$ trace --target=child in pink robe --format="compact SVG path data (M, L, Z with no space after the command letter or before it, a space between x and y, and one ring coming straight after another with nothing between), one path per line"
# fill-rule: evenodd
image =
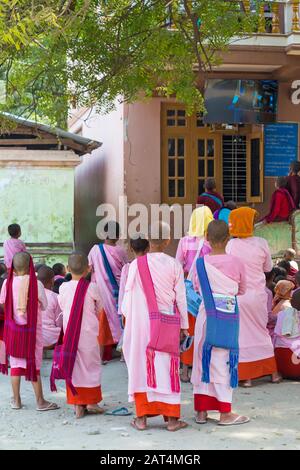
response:
M206 424L208 417L208 411L212 410L220 412L220 425L229 425L244 424L250 420L246 417L231 413L231 407L233 390L230 385L229 360L229 350L213 347L212 352L210 366L210 383L206 383L202 382L202 350L206 335L206 314L204 302L202 302L199 314L196 321L195 332L194 359L191 382L192 381L194 388L194 396L195 410L197 413L196 423L201 424ZM242 262L234 256L226 254L225 248L229 238L229 234L228 225L223 221L215 220L209 224L207 236L209 242L212 248L212 252L208 255L204 257L206 269L209 281L213 294L220 294L233 296L244 295L246 288L246 281L245 268ZM195 274L194 281L195 289L201 292L198 275Z
M162 415L168 420L168 431L175 431L187 425L180 421L180 393L172 392L170 381L170 354L156 351L155 358L155 365L157 388L150 388L147 383L147 365L146 351L150 338L150 325L148 308L138 269L137 260L133 260L130 266L121 311L126 321L124 333L123 351L128 370L128 387L129 401L135 401L137 418L131 423L137 430L144 430L147 426L147 416ZM188 323L187 309L183 271L179 263L171 257L163 253L169 242L169 238L165 239L150 239L150 252L147 256L148 263L153 283L159 310L166 313L173 314L176 303L181 321L181 328L187 335Z
M105 268L102 255L98 244L95 244L91 250L88 257L90 265L92 269L92 281L96 283L101 293L103 304L103 309L100 315L100 321L99 340L101 347L112 345L119 342L121 335L121 326L117 308L117 304L109 278ZM117 245L120 235L120 226L115 222L108 222L104 229L107 234L103 247L109 264L118 285L120 285L121 272L124 265L129 261L125 250L121 247Z
M37 374L37 381L32 383L36 398L37 406L37 411L47 411L59 409L57 405L49 402L44 399L42 385L40 377L40 371L42 363L43 348L42 325L42 318L43 312L47 307L47 301L44 288L41 282L38 280L38 311L36 331L35 358ZM29 281L29 265L30 255L25 252L15 254L13 259L14 275L12 286L13 304L13 314L15 323L19 325L23 325L27 324L27 315L26 311L20 310L20 292L28 289ZM17 358L10 356L10 366L13 395L11 402L11 409L22 409L22 404L20 394L20 389L21 377L25 375L26 365L26 359ZM5 280L1 290L0 299L0 304L5 304L7 289L6 290L7 280Z
M185 277L192 280L193 276L193 271L195 267L196 258L202 257L209 253L211 249L209 244L205 237L209 223L213 220L213 216L209 207L205 206L202 206L195 209L192 214L190 221L188 235L182 238L179 242L176 254L176 259L179 261L183 268ZM189 368L193 363L193 344L192 347L187 351L181 354L182 370L181 377L181 381L185 383L190 382L189 372ZM194 337L195 322L196 320L194 316L189 313L188 315L189 323L189 335Z
M6 267L10 269L12 264L13 256L17 253L26 251L26 247L23 241L20 240L21 234L21 227L17 224L12 224L8 226L8 232L11 238L4 241L3 247L4 253L4 259Z
M47 307L42 316L43 336L43 347L46 349L53 349L57 342L59 338L61 332L62 324L62 314L61 309L58 302L58 295L52 290L54 285L54 279L55 277L53 269L47 266L42 266L38 272L38 280L42 283L44 287L47 300Z
M76 358L72 374L72 382L78 394L74 396L67 385L67 403L74 405L77 418L82 418L86 412L92 414L102 414L103 410L97 404L102 401L101 382L101 362L100 349L98 341L99 319L99 313L103 305L98 287L95 283L91 282L88 288L84 301L81 327ZM74 253L69 257L68 264L68 270L72 275L72 280L61 285L58 300L63 316L63 328L65 333L67 327L78 282L82 277L86 277L89 272L88 260L85 255L78 253Z
M273 344L267 328L268 318L265 272L271 272L273 265L272 260L267 240L253 236L254 228L254 223L257 212L253 209L246 207L242 207L231 212L229 220L230 233L234 237L238 237L230 240L227 246L226 252L237 257L247 266L246 278L247 280L247 289L246 294L238 298L240 314L240 349L239 378L243 383L247 388L253 384L250 380L264 376L271 375L273 383L277 383L281 380L277 373L276 361L275 361Z

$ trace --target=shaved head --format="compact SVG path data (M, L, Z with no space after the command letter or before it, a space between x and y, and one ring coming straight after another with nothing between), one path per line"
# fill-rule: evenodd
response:
M15 271L18 272L24 272L28 273L29 272L30 258L30 254L26 252L22 252L15 254L13 258L13 266Z
M72 274L79 275L84 274L84 273L87 269L89 265L87 256L83 253L79 252L74 252L69 256L68 261L68 266Z
M44 265L40 267L40 268L38 271L38 277L37 275L38 280L40 280L44 286L50 283L54 277L55 275L53 269L48 266Z
M215 244L220 244L225 242L229 237L229 228L225 221L219 220L214 220L209 223L207 233L207 238L210 243Z

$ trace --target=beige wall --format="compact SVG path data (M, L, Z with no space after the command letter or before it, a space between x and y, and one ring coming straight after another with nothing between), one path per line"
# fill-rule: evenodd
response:
M96 227L99 219L96 215L96 211L98 206L103 203L109 203L117 207L119 198L124 193L124 171L123 148L123 105L118 104L115 111L105 115L98 115L95 110L87 110L83 115L78 111L79 118L76 120L76 110L73 114L70 129L73 132L79 132L83 136L103 143L101 147L93 151L91 155L86 155L82 158L82 162L77 168L75 172L75 240L78 248L87 251L94 242L98 240L96 234Z

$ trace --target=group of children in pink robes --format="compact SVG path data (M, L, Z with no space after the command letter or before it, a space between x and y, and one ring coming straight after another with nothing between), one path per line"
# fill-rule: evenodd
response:
M200 207L195 210L191 219L189 234L180 241L175 259L165 253L170 241L170 228L161 222L157 224L158 235L151 234L149 241L139 234L129 242L135 260L129 263L126 251L118 244L120 229L116 222L109 222L105 228L106 235L103 243L94 245L87 258L83 253L73 253L68 261L69 283L47 266L41 266L37 274L38 283L35 358L37 381L32 381L37 401L37 411L55 410L59 406L44 399L39 375L42 362L43 348L55 348L54 357L63 357L64 344L63 335L70 331L70 320L76 301L82 301L78 340L72 353L75 358L71 373L72 388L67 384L67 403L74 406L76 417L81 418L86 414L102 414L103 410L99 405L102 399L101 368L105 347L120 344L128 370L128 399L136 405L136 418L131 422L134 428L141 431L147 428L147 418L161 414L167 422L167 429L172 432L185 428L187 424L181 420L179 366L180 345L189 336L193 337L192 359L183 365L193 366L191 381L193 385L196 422L202 424L207 423L209 411L219 411L221 426L248 423L249 418L232 412L233 387L231 381L228 349L213 346L210 359L210 380L203 379L203 346L206 338L207 312L203 300L197 317L192 326L187 306L184 277L192 279L195 291L202 294L196 267L197 259L203 257L212 294L237 299L239 311L239 379L250 387L252 379L271 374L273 382L279 382L272 341L267 328L268 312L264 273L272 270L272 262L267 243L263 240L253 236L255 213L254 209L242 208L231 211L228 224L220 220L214 220L208 207ZM12 261L8 269L14 269L12 286L13 318L16 325L26 325L27 316L25 299L30 285L30 258L23 243L11 242L6 259ZM168 345L167 338L159 338L165 346L149 351L155 321L178 323L178 345ZM21 376L25 373L29 360L25 357L10 356L13 395L12 408L21 409L20 386ZM150 311L148 297L141 276L140 265L147 265L158 312ZM276 347L285 349L287 338L285 334L287 321L279 314L275 330L279 339ZM79 283L90 274L91 280L83 299L77 299ZM1 290L0 303L4 305L7 301L6 280ZM22 231L15 229L10 232L12 239L17 241ZM58 295L53 292L54 281L61 281ZM57 364L54 359L52 372L55 376ZM181 377L183 382L190 380L188 374ZM1 352L0 363L7 359ZM8 337L4 327L4 344Z

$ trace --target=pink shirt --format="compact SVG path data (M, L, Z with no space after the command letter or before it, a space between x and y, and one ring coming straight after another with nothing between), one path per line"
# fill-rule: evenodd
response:
M43 336L43 346L48 347L53 345L57 343L61 331L62 325L62 314L61 309L58 302L58 295L54 292L50 290L46 289L45 290L48 305L42 316Z
M179 242L176 254L176 258L182 266L185 273L189 273L195 257L196 256L201 239L197 237L185 236ZM208 242L205 239L201 250L199 256L201 257L211 252L211 248Z
M99 323L99 313L103 306L99 289L95 283L91 282L87 291L84 303L82 321L77 353L72 376L72 382L75 387L83 387L92 388L101 385L101 366L100 349L98 341ZM66 331L76 290L78 283L75 279L61 285L58 297L58 301L63 313L63 329Z
M40 370L42 362L43 345L42 328L42 316L43 312L47 307L47 300L43 284L38 280L38 313L36 333L36 351L35 355L36 361L36 368ZM23 325L27 323L27 314L21 315L17 308L18 296L20 286L22 279L26 276L14 276L13 281L12 289L13 299L13 310L14 320L16 324ZM15 358L11 356L10 361L11 368L26 368L26 359ZM0 297L0 303L3 304L5 303L6 294L6 290L7 280L5 280L2 287Z
M4 261L7 268L11 268L13 258L15 254L20 252L24 252L26 251L26 247L23 241L19 239L11 238L7 240L5 240L3 245L4 255Z
M245 267L241 260L235 256L226 254L219 255L211 256L209 255L205 256L205 262L211 264L225 275L231 279L237 282L239 286L238 295L243 295L246 291L246 274ZM197 274L195 274L194 281L194 287L197 292L201 291L200 290L200 286L199 279Z

